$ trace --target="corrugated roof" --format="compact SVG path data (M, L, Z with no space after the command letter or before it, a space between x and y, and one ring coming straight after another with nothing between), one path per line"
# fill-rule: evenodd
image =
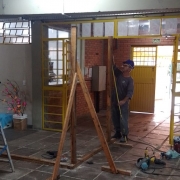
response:
M149 15L162 15L177 14L179 13L180 15L180 8L175 8L173 9L154 9L146 10L128 11L122 11L96 12L90 12L76 13L58 14L43 14L25 15L0 15L0 19L3 20L17 19L21 17L22 19L31 20L57 20L61 21L74 20L80 19L95 18L114 17L132 16Z

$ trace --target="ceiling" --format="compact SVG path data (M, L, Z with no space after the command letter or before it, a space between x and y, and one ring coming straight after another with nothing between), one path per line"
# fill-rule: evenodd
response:
M78 13L57 14L42 14L38 15L34 14L35 15L0 15L0 20L3 21L16 20L20 19L29 20L35 20L54 21L69 21L81 19L97 19L113 17L119 18L128 17L137 17L156 16L163 16L180 14L180 8L174 8L172 9L151 9L147 10L129 11L122 11L96 12Z

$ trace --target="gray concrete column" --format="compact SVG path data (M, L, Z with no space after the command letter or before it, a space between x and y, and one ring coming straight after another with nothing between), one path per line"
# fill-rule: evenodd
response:
M41 46L42 48L41 41L42 43L41 30L41 22L39 21L34 21L36 22L32 22L32 122L33 128L42 129L42 73L41 75L42 66L41 59L42 53Z

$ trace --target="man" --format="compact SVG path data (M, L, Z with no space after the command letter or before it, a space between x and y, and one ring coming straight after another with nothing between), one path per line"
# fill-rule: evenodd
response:
M120 69L119 70L113 61L113 65L114 77L116 83L114 84L116 84L112 92L111 103L112 101L112 109L111 111L113 124L115 129L115 134L111 137L119 139L120 137L120 142L127 142L127 137L129 132L128 128L129 108L129 100L132 98L134 90L134 82L130 74L132 69L134 69L134 63L132 60L128 59L129 60L124 61ZM117 96L118 93L118 98Z

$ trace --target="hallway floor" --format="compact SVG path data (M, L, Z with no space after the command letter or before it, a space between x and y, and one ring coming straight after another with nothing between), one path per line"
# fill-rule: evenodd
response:
M169 115L161 112L155 115L147 114L130 113L129 125L130 131L128 144L132 144L134 147L127 147L114 144L109 145L109 148L114 161L117 168L132 171L132 176L126 176L119 174L112 174L101 170L101 166L109 166L103 151L101 151L89 159L78 166L77 168L73 169L60 168L59 171L61 180L111 180L109 179L118 180L120 179L125 180L136 180L147 179L151 180L155 179L162 180L179 180L180 176L180 159L163 160L166 162L166 166L158 165L151 164L150 167L155 167L160 169L150 169L146 172L151 173L151 172L168 175L167 176L147 174L138 169L135 164L138 158L144 157L144 150L148 145L146 144L151 144L151 147L155 147L155 154L159 159L160 153L157 149L164 151L171 149L168 142L169 126ZM29 129L25 131L17 131L10 128L4 130L11 154L40 158L44 158L41 156L47 152L45 151L56 151L58 147L60 133L47 131ZM45 180L52 175L53 166L31 162L15 160L13 160L15 170L12 174L9 163L5 162L0 162L0 180ZM78 119L77 132L77 158L81 158L84 154L90 153L93 149L97 148L100 144L92 119L89 117L85 117L81 119ZM63 156L69 159L66 161L70 163L70 134L68 132L63 150ZM105 112L98 113L100 122L105 133L105 127L106 119ZM150 148L148 153L152 155ZM86 163L88 162L92 162L92 164ZM114 133L112 129L112 134ZM177 175L179 176L172 176Z

